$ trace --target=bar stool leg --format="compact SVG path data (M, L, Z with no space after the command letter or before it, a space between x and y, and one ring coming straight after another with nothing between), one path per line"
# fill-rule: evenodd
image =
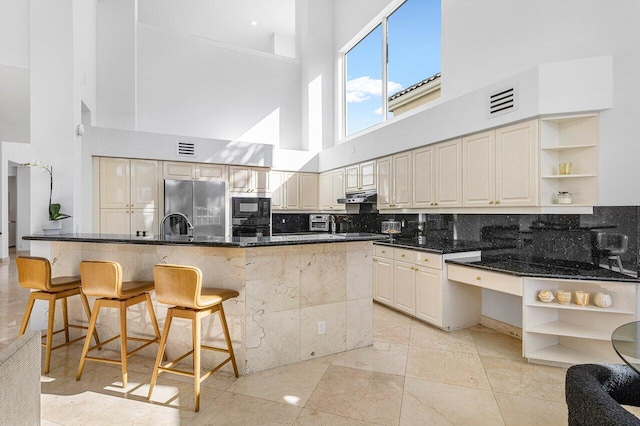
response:
M148 397L149 401L151 399L153 390L158 378L160 365L163 358L166 358L166 347L172 319L173 308L170 308L167 313L166 319L159 346L149 390Z
M226 343L228 348L235 374L236 378L239 377L235 356L230 335L227 324L226 318L222 304L220 304L219 314L222 327L225 337Z
M55 296L49 294L49 307L48 318L47 331L45 351L45 364L44 373L47 374L49 373L50 363L50 359L52 347L52 343L55 313Z
M126 306L124 302L120 302L120 317L121 351L121 365L123 389L127 386L127 331L126 310Z
M20 330L18 336L22 336L25 332L29 321L36 298L34 296L35 292L31 292L28 301L23 318Z
M100 299L95 301L94 306L86 336L82 354L81 357L78 370L76 377L76 380L80 380L82 375L84 366L86 361L86 357L90 346L91 336L95 331L97 319L100 311L101 303Z
M87 297L84 293L80 293L82 304L87 318L90 322L92 316ZM102 349L100 341L98 336L97 329L94 329L93 334L94 339L98 348L98 349ZM91 334L87 328L87 335Z
M69 338L69 328L68 315L68 311L67 298L65 297L61 299L62 307L63 322L64 326L65 338L66 343L68 343L70 339Z
M194 374L195 396L195 411L198 412L199 410L200 394L200 369L201 341L201 320L200 313L196 312L193 318L193 356Z

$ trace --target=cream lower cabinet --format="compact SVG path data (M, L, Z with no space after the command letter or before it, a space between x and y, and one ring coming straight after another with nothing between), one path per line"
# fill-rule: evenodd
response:
M139 231L141 233L145 231L150 235L155 235L158 224L158 209L101 209L100 216L101 227L100 232L104 234L135 234Z
M538 120L533 120L462 138L463 154L463 207L518 206L539 206L538 185Z
M443 327L442 304L442 256L412 250L402 249L379 245L374 245L374 300L439 327Z

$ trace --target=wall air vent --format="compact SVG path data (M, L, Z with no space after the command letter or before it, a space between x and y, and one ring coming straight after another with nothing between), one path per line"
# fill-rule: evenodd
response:
M489 118L505 114L514 111L518 110L518 94L517 87L510 87L499 90L489 96L489 109L488 114Z
M193 157L196 155L195 152L195 144L190 142L177 142L177 155L180 156L186 156Z

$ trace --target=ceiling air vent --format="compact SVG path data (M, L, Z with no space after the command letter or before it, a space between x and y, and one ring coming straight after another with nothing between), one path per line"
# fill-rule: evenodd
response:
M517 87L510 87L497 91L489 96L489 111L488 116L493 117L505 114L514 111L518 109L518 94Z
M195 155L195 144L190 142L177 142L177 155L180 156L185 156L194 157Z

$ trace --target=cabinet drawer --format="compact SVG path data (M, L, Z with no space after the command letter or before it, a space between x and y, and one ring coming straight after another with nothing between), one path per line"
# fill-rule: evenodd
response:
M456 265L447 265L448 279L461 282L467 284L489 289L514 295L522 296L523 282L522 278L506 274L491 272L475 268Z
M374 245L374 254L375 256L387 258L392 259L394 258L394 248L386 246L378 245Z
M418 252L416 251L396 248L394 251L394 259L399 261L416 264L417 262L417 256Z
M424 252L417 252L417 258L416 265L426 267L442 270L442 256L436 254Z

